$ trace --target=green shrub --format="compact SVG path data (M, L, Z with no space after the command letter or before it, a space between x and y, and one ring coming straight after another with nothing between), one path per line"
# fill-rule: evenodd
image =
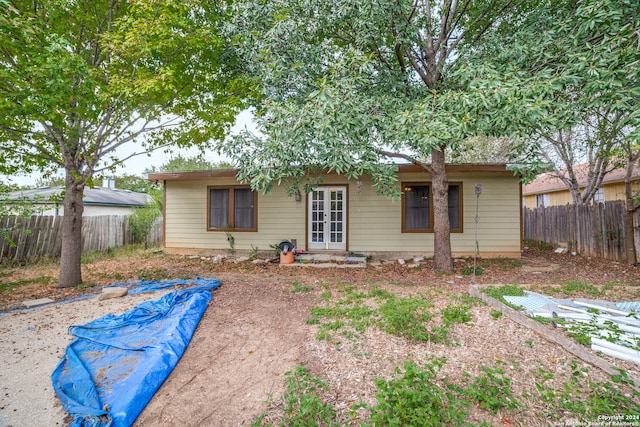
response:
M482 292L503 303L515 309L520 309L520 306L515 306L507 302L502 296L524 296L526 291L515 284L511 285L505 285L498 287L491 286L483 288Z
M379 392L376 397L378 403L371 409L371 426L395 426L412 427L441 426L446 425L451 426L462 425L468 414L465 409L469 402L459 400L455 394L438 386L437 381L437 373L445 363L445 359L437 359L421 369L413 362L405 362L403 371L397 368L392 379L388 381L380 379L374 380Z
M138 208L131 214L127 216L127 218L132 235L135 242L144 244L146 249L148 246L148 237L156 221L162 214L161 209L156 202L148 203L142 208Z
M470 383L467 389L462 392L478 404L482 408L488 410L495 415L500 409L515 409L520 406L519 402L512 396L510 388L510 379L506 376L504 371L497 367L488 367L485 366L481 368L483 373L475 378ZM471 378L468 373L464 373L467 378Z
M248 255L249 261L253 261L257 259L258 257L259 248L258 247L251 244L251 250Z
M478 276L483 274L484 270L481 266L476 266L476 267L468 265L466 265L462 267L461 273L466 276L473 275L475 270L475 275Z
M410 297L408 298L392 298L386 301L380 308L380 312L382 317L381 324L383 330L390 334L410 339L421 341L427 341L430 337L424 324L432 319L432 314L426 309L430 304L422 298L416 297Z
M292 292L294 293L301 292L309 292L313 290L313 286L303 285L296 281L295 281L291 283L291 284L293 288Z
M472 317L469 311L469 306L463 305L449 305L441 310L443 322L447 324L460 323L466 323L471 321Z
M294 371L290 371L285 374L285 379L286 391L283 397L283 405L284 415L282 421L275 425L280 426L305 427L312 426L339 426L337 419L336 412L333 406L322 401L322 393L329 390L324 382L310 374L307 369L301 366L297 366ZM265 417L261 416L251 425L255 427L265 425L270 426L274 424L264 423Z

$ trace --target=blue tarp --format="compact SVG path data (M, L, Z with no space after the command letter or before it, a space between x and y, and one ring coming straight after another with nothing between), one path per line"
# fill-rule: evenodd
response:
M179 287L194 284L198 285L201 284L208 284L211 279L197 277L193 279L151 280L142 279L138 281L128 282L116 282L112 284L112 287L124 287L128 288L128 294L137 294L145 292L154 291L173 287L177 289Z
M66 353L52 374L53 387L59 398L63 407L74 419L72 426L126 427L132 424L176 365L186 348L211 298L211 292L219 287L220 281L213 279L201 279L198 286L172 292L155 301L147 301L120 315L107 315L81 326L72 326L69 330L75 337L66 349Z
M182 286L191 285L208 284L212 279L197 277L193 279L151 280L142 279L138 281L126 282L114 282L110 287L126 287L128 290L128 294L140 294L140 293L156 291L173 287L177 289ZM22 308L0 313L0 317L8 313L14 313L34 310L53 305L57 305L69 303L84 299L96 297L90 294L76 297L61 301L26 308Z

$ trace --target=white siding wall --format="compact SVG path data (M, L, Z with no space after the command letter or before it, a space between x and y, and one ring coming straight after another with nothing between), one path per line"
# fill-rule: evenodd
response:
M132 214L135 210L135 208L131 207L103 206L84 205L83 216L123 215L127 215ZM61 203L57 209L53 207L46 209L41 212L38 212L38 215L45 216L64 216L64 208Z

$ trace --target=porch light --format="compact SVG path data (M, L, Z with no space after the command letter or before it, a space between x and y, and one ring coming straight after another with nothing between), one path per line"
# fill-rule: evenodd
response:
M295 194L295 200L298 202L302 201L301 200L301 193L299 189L298 188Z

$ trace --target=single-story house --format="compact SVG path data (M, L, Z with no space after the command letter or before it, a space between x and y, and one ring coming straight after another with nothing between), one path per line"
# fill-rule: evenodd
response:
M84 196L83 201L84 207L83 216L118 215L127 215L133 213L136 208L144 207L147 202L151 200L149 195L122 189L118 189L111 187L96 187L92 188L86 187L84 191ZM9 201L22 201L27 200L39 206L38 215L49 216L62 216L64 212L63 202L61 197L64 187L60 186L48 186L35 189L25 190L13 192L8 196Z
M422 168L412 165L398 165L397 175L402 197L398 200L376 194L370 178L350 179L334 173L323 175L323 182L312 193L287 196L287 184L276 186L267 194L252 191L249 185L238 182L235 170L222 170L149 173L148 179L164 183L163 244L166 252L196 255L211 255L231 250L231 240L236 251L268 250L285 239L293 242L298 250L313 252L347 252L376 256L433 256L433 205L430 177ZM520 257L522 248L521 189L519 178L503 165L465 164L447 166L449 193L452 252L459 257L476 253L476 238L481 256ZM476 196L476 185L481 185L481 196Z
M546 173L539 176L532 182L523 186L523 206L531 209L542 206L548 207L564 205L573 203L570 191L563 181L553 173ZM623 168L616 168L605 175L601 186L598 190L593 199L594 202L601 202L617 200L625 200L625 182L626 170ZM587 182L588 164L582 164L574 167L574 171L580 187L580 191L583 192ZM640 191L640 168L636 166L632 174L633 186L634 191Z

